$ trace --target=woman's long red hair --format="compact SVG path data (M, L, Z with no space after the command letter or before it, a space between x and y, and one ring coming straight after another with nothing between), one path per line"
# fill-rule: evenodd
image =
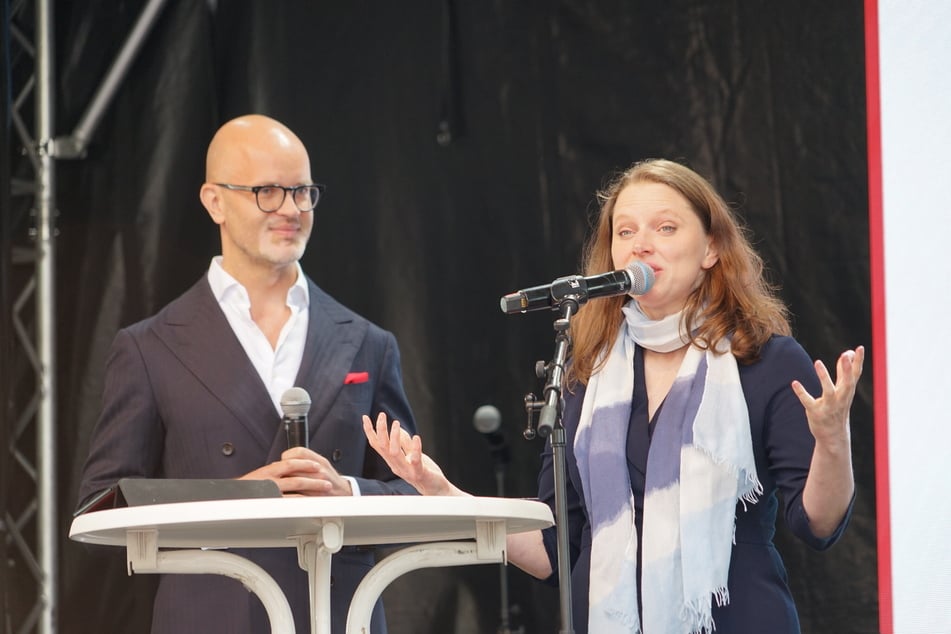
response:
M584 270L586 275L605 273L615 268L612 258L613 212L618 195L626 187L637 182L651 182L667 185L683 196L700 219L707 234L711 237L719 255L718 262L706 272L700 284L686 300L682 328L692 334L695 345L713 350L724 337L730 336L732 352L740 363L749 363L756 360L762 347L773 334L789 335L791 331L786 308L765 278L762 258L753 249L742 227L729 207L707 180L683 165L665 159L653 159L637 163L616 177L598 195L601 205L597 225L586 246L584 254ZM603 355L613 343L623 320L621 309L627 300L626 295L596 300L584 305L573 319L571 328L573 344L572 361L567 377L569 384L576 382L586 384L588 379L603 363Z

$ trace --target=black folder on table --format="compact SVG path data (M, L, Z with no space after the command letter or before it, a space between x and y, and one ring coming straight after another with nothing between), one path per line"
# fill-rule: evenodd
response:
M184 502L236 499L271 498L281 497L281 493L276 483L270 480L196 479L166 479L122 478L116 484L92 496L74 513L74 517L87 512L102 510L110 508Z

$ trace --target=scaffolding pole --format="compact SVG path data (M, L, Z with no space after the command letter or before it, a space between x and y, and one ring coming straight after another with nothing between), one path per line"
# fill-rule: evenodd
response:
M53 4L51 0L37 0L36 11L37 73L36 113L39 171L37 175L36 203L37 217L36 255L37 285L36 295L37 349L40 370L38 378L39 404L37 419L37 440L38 468L37 487L38 509L38 558L41 571L40 591L41 613L38 627L40 634L54 634L56 630L58 552L56 465L56 406L55 279L55 161L48 149L54 134L54 59Z
M56 249L56 159L83 159L88 143L166 1L149 0L71 136L55 137L55 44L53 0L36 0L32 44L27 31L17 28L14 18L27 12L26 0L4 6L5 32L34 65L8 103L11 124L21 142L22 157L31 164L34 182L11 174L9 199L32 196L31 217L35 223L29 232L34 248L11 246L9 254L13 265L33 265L33 271L25 277L19 290L9 293L12 328L15 335L14 360L5 365L17 376L5 377L10 390L9 420L5 421L4 474L10 476L12 465L34 484L33 499L27 499L19 488L17 504L9 504L15 478L7 476L1 484L8 507L0 510L0 525L6 557L1 608L0 629L5 634L33 632L55 634L58 628L59 543L57 474L56 295L55 291ZM11 584L15 564L21 562L38 587L32 597L20 578ZM35 456L28 455L26 435L32 422L35 426ZM33 125L24 116L33 95ZM12 230L14 213L6 209L5 226ZM10 53L4 58L12 72L13 62ZM35 525L35 541L29 537L30 527ZM21 386L24 395L11 393Z

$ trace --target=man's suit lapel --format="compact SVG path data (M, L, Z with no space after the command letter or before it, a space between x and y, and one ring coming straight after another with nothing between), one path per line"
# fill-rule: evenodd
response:
M365 322L355 322L352 316L308 279L310 299L309 324L303 357L295 384L304 388L311 397L312 403L309 415L310 437L314 436L343 387L344 378L351 369L354 358L362 342L367 327Z
M275 410L268 391L231 328L213 295L204 276L197 284L169 307L164 320L156 325L156 333L202 385L230 411L265 450L271 446L276 433L280 428L280 417ZM200 424L201 408L196 406L196 424Z

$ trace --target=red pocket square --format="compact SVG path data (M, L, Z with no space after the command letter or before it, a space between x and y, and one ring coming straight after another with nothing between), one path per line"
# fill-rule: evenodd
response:
M364 383L369 380L369 372L350 372L345 376L344 384L355 384Z

